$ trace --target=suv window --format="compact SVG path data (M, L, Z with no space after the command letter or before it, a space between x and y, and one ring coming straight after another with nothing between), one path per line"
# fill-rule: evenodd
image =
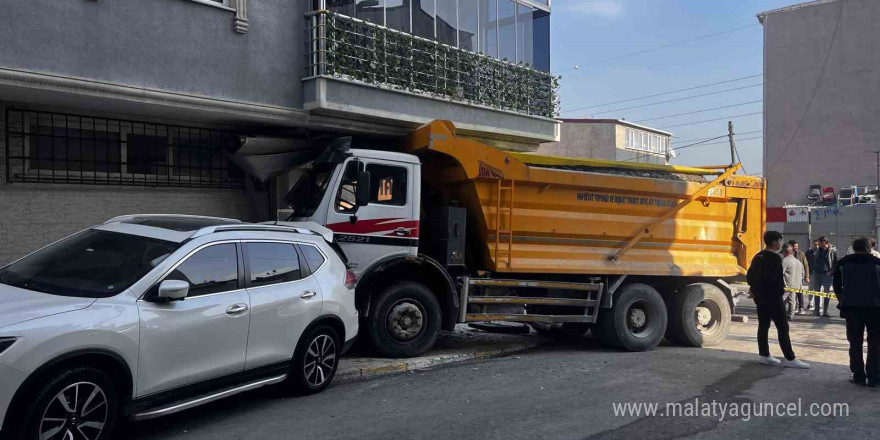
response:
M301 279L301 273L298 256L294 244L276 243L245 243L250 273L250 285L254 287L282 283Z
M404 167L375 164L368 164L366 170L370 173L371 183L371 190L370 203L389 205L402 206L406 204L407 169Z
M324 263L325 259L321 253L318 249L311 245L300 245L300 249L308 264L311 271L314 272L319 269L322 264Z
M199 251L188 258L165 278L171 280L180 280L190 282L190 288L187 297L192 297L234 290L238 289L238 273L237 256L235 244L230 243L210 246Z
M91 229L79 233L36 252L0 270L0 283L16 287L57 295L96 298L113 296L121 292L140 279L178 248L180 244L134 235Z

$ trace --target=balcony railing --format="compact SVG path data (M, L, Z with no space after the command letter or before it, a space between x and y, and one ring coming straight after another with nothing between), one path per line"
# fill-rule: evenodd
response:
M559 79L549 73L533 69L526 65L499 60L346 16L323 10L309 13L307 77L334 77L390 89L472 104L529 115L550 118L557 117L559 106L558 93Z

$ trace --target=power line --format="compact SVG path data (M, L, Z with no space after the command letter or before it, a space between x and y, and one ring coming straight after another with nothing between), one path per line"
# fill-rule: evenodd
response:
M763 100L756 100L747 102L724 106L683 113L676 114L646 119L634 121L634 122L638 123L656 120L661 119L665 119L680 116L701 113L715 110L735 107L757 103L763 102Z
M711 122L720 120L724 120L742 117L760 114L763 112L752 112L754 113L741 114L706 120L690 122L689 123L679 124L668 126L660 127L657 129L675 128L673 127L687 126L699 124L707 122Z
M735 133L735 135L740 135L751 134L761 132L763 132L763 129L759 130L755 130L746 132L739 133ZM676 141L682 143L691 142L697 141L704 140L707 138L696 138L694 139Z
M646 107L668 103L681 101L700 97L713 95L760 86L764 83L760 83L747 86L729 89L713 92L695 95L669 100L655 102L641 105L622 108L594 113L592 113L588 116L593 116L621 111ZM581 117L586 117L589 115L584 115Z
M788 142L772 165L764 169L765 173L770 174L776 165L780 162L784 155L793 143L796 136L801 127L803 122L811 107L822 80L823 79L838 31L843 9L845 2L841 1L833 32L828 49L825 56L821 70L806 107L799 121Z
M763 139L763 137L761 136L754 136L756 137L751 137L739 139L736 140L738 141L744 141L758 139ZM700 146L721 145L725 144L729 144L730 143L726 141L724 142L718 142L705 144L701 144ZM696 145L692 144L690 145L686 145L681 147L671 148L671 150L678 150L694 146ZM726 136L728 135L723 135Z
M589 106L568 110L562 111L562 113L568 113L583 110L610 105L624 103L655 97L667 95L685 91L693 90L721 84L729 83L762 76L764 74L756 74L713 83L700 85L682 89L660 93L628 99L624 100Z
M760 24L756 23L750 25L739 27L694 38L680 41L648 49L638 51L589 63L580 65L580 67L587 67L605 63L660 50L705 39L730 33L740 30L757 26Z

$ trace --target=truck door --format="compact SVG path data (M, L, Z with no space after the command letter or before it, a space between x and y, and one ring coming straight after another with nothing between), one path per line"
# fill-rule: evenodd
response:
M412 164L399 162L352 158L347 161L328 213L326 226L334 232L334 236L348 257L352 269L357 275L377 260L392 254L416 254L418 246L418 218L413 209L413 188L418 186L413 182L414 168ZM367 205L355 207L355 196L358 184L357 179L360 171L367 171L370 176L370 199Z

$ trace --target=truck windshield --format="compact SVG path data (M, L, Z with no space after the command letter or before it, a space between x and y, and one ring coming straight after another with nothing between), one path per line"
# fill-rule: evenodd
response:
M840 192L840 197L846 199L851 198L853 194L853 190L850 188L842 188Z
M329 163L316 164L308 173L306 173L300 178L289 193L284 198L285 202L293 209L293 213L292 217L309 217L313 215L320 204L324 194L326 191L337 164Z
M180 245L176 243L134 235L90 229L82 232L49 246L5 267L0 270L0 283L20 288L56 295L95 298L109 297L118 294L140 279L177 249Z

